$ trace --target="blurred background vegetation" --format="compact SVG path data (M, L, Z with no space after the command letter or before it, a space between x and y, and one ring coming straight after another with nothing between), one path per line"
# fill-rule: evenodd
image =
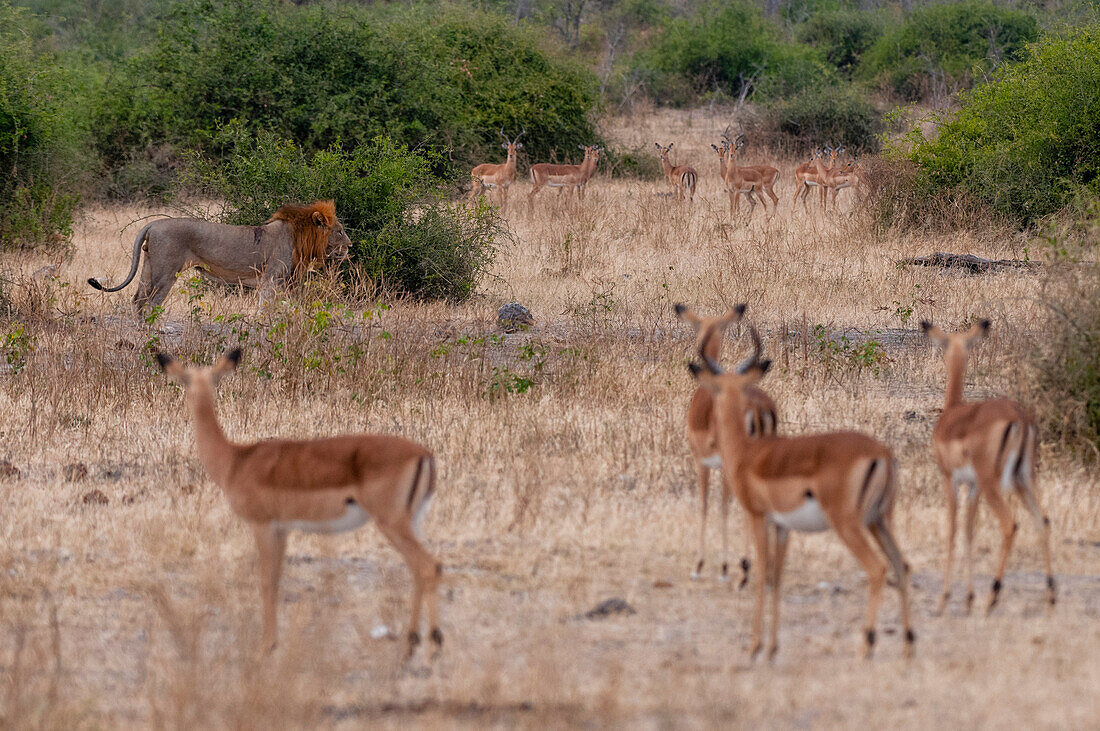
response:
M459 298L472 289L492 247L471 253L471 236L496 237L501 225L489 209L462 215L449 206L474 163L502 159L500 129L511 137L526 128L520 174L534 161L577 161L579 144L604 143L600 120L664 105L728 110L764 147L798 156L828 140L860 154L878 153L899 171L880 212L905 225L921 225L947 195L1031 227L1096 195L1100 132L1100 29L1097 3L1088 0L924 2L918 0L458 0L415 3L319 0L1 0L0 5L0 244L5 248L63 246L80 200L164 200L196 193L226 199L228 220L256 220L285 199L332 195L355 238L358 262L416 296ZM448 285L394 263L395 251L426 251L444 242L446 251L430 267L458 268ZM652 177L657 169L647 151L612 149L603 170L616 175ZM309 174L274 175L289 165Z

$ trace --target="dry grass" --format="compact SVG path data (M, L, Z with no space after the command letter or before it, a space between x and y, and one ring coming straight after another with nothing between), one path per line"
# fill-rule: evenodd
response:
M896 259L943 250L1019 258L1027 242L986 231L931 240L906 234L872 234L862 217L791 214L792 165L784 163L779 216L731 223L708 146L725 122L702 115L659 113L615 125L626 144L676 141L676 159L701 171L701 194L692 208L667 198L670 186L595 180L583 205L546 195L530 214L520 186L508 217L516 238L477 300L460 307L399 303L385 311L341 308L327 325L316 302L340 300L330 287L314 286L257 321L254 298L197 287L169 299L167 314L151 329L128 320L128 294L102 296L81 283L88 276L122 276L138 209L88 209L60 281L29 279L42 260L6 258L4 329L22 322L32 350L4 340L9 368L0 378L1 456L21 472L0 482L0 717L8 727L419 725L716 725L1087 726L1100 717L1100 499L1094 475L1047 445L1041 485L1052 520L1062 602L1046 615L1034 528L1024 521L1000 607L992 618L929 615L939 586L944 508L927 444L942 395L942 365L914 328L922 317L953 327L979 314L993 316L996 335L978 351L971 393L1008 391L1014 375L1003 359L1011 340L1043 337L1038 276L1015 271L979 276L897 268ZM916 660L901 661L896 599L887 595L878 658L866 664L855 657L866 583L853 560L831 535L797 538L785 585L780 657L774 666L749 666L744 655L752 597L715 580L688 581L697 530L697 504L682 422L691 385L684 366L690 339L670 310L681 299L708 311L745 299L780 367L764 383L780 405L784 432L854 426L890 442L903 462L898 537L915 571ZM222 386L219 411L231 437L307 436L366 430L404 434L432 446L440 458L440 490L424 531L447 567L444 656L435 666L400 664L401 643L370 637L378 624L403 632L410 582L398 556L370 529L338 538L292 537L281 611L282 645L270 662L256 656L260 608L251 538L203 473L178 391L155 372L143 348L151 341L200 361L239 339L247 366ZM499 336L493 323L496 306L514 298L531 308L540 322L531 333ZM626 599L638 614L589 621L576 616L612 595ZM996 538L985 512L976 569L984 592ZM814 325L851 337L847 345L815 336Z

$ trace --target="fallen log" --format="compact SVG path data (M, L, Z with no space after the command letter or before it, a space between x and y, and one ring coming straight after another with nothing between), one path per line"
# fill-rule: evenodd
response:
M982 273L1009 268L1033 269L1039 266L1039 262L1011 259L1005 259L991 260L968 254L963 255L943 252L938 252L931 255L900 260L898 263L903 265L926 266L933 266L964 269L973 273Z

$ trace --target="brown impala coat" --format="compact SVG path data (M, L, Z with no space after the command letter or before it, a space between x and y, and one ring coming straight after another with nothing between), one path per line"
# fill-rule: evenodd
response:
M225 495L233 511L252 527L259 551L263 608L263 642L270 649L276 640L278 590L288 531L334 533L357 529L371 517L408 564L413 576L414 587L409 634L409 653L419 642L418 626L421 601L426 598L431 638L438 647L443 643L439 628L437 586L441 565L422 548L416 535L416 525L428 506L435 484L435 460L428 449L400 437L377 435L343 436L312 440L272 440L240 445L228 440L217 421L213 393L220 379L235 369L241 354L238 350L220 358L212 368L188 368L160 353L157 358L165 372L183 385L193 420L198 453L205 469Z
M724 473L749 517L759 565L751 649L753 656L760 652L766 582L772 586L772 622L768 654L774 657L778 647L779 591L789 531L815 532L832 528L861 564L869 578L869 594L865 627L865 656L869 656L875 641L875 625L888 561L898 578L907 654L911 652L915 636L911 628L908 595L908 567L892 535L891 522L897 492L895 461L888 447L863 434L844 432L794 437L762 436L751 440L742 417L746 409L745 388L758 382L770 366L770 361L760 359L761 345L755 329L749 328L755 345L755 354L734 373L726 373L706 354L705 345L698 350L705 367L692 364L692 371L703 386L715 394L714 412ZM718 330L712 327L708 338ZM868 539L868 532L878 549Z
M713 417L714 397L706 388L698 387L692 396L687 413L687 439L698 477L701 512L698 555L692 574L693 578L701 578L705 560L705 544L710 475L711 469L721 469L722 461L718 449L716 428ZM729 310L720 317L702 317L683 304L676 304L675 310L678 317L692 325L696 332L695 350L705 347L708 357L715 361L719 358L723 334L730 324L741 320L744 310L744 305ZM746 410L743 416L749 435L774 434L776 427L776 407L769 395L755 385L745 388ZM721 579L729 580L728 547L728 513L732 494L730 481L722 479L720 504L722 539ZM747 550L741 558L742 578L739 586L743 588L749 579L750 563ZM705 338L713 327L720 334L716 337ZM747 548L751 548L751 539L746 535Z
M968 485L966 516L966 605L968 613L973 603L972 548L979 497L984 497L998 520L1002 534L1001 550L987 608L990 612L997 603L1008 558L1017 529L1007 498L1014 492L1020 496L1039 529L1047 575L1048 603L1054 605L1056 596L1049 542L1050 523L1040 506L1037 496L1037 428L1031 415L1016 402L1004 398L967 403L962 396L969 351L987 335L991 322L984 320L963 333L947 334L927 321L920 324L932 341L946 348L947 383L944 407L933 432L932 443L934 455L943 477L943 487L948 509L948 543L942 593L937 611L942 612L949 599L955 540L958 486Z

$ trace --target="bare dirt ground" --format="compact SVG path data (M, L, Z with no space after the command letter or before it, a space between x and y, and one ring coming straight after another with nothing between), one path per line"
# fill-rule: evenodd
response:
M1041 496L1052 520L1059 604L1046 611L1036 531L1023 512L1001 604L991 617L963 612L961 573L949 612L932 617L942 569L944 507L928 443L942 397L943 362L916 332L924 317L951 329L979 316L993 317L993 335L974 355L967 394L1028 393L1012 354L1044 336L1043 269L971 274L896 265L899 259L945 250L994 258L1042 258L1028 239L991 230L947 236L876 229L844 199L836 216L790 209L794 161L781 161L779 215L731 221L710 149L727 120L696 113L659 113L615 122L613 134L627 145L676 142L673 159L700 170L700 195L691 207L668 198L669 184L594 180L583 203L546 194L528 211L526 183L517 184L506 218L514 235L477 297L463 305L399 303L387 309L342 300L331 288L313 284L259 317L254 296L215 291L182 276L165 315L150 325L129 320L129 291L103 296L82 283L89 276L123 277L141 208L88 208L78 226L75 255L56 280L28 277L46 261L26 255L3 259L6 318L0 371L0 542L0 718L6 727L606 726L679 727L736 726L1091 727L1100 720L1100 492L1094 472L1055 442L1042 444ZM901 461L898 539L913 568L917 658L902 660L895 592L886 593L875 659L857 657L867 584L854 558L829 534L794 538L784 583L779 657L773 665L746 658L752 591L717 581L718 533L712 510L707 576L688 580L698 538L698 500L682 424L692 385L685 369L691 338L671 313L678 300L709 312L745 300L778 367L762 384L779 403L781 431L862 428L891 444ZM280 648L268 659L257 654L260 604L251 537L201 470L179 391L158 374L146 349L158 346L200 361L237 342L245 349L244 367L220 389L219 414L231 438L304 437L365 430L401 434L433 447L440 463L439 491L423 533L446 567L443 657L401 662L410 580L398 556L371 528L332 538L292 536L283 586ZM984 605L998 536L983 509L975 563L979 605ZM497 306L515 299L530 307L538 321L532 332L502 336L493 324ZM608 598L622 598L634 611L589 619L584 613ZM745 540L734 508L731 559L738 559ZM727 361L745 347L729 338Z

